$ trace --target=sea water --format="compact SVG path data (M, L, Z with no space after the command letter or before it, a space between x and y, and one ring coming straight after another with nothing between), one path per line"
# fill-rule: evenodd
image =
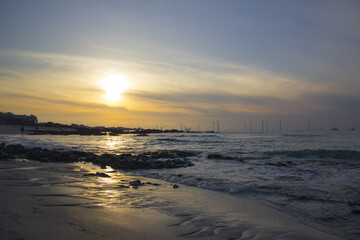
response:
M139 170L128 172L130 174L162 179L174 183L180 183L196 187L225 192L236 196L251 195L262 202L298 217L305 222L315 222L330 228L347 238L352 239L360 238L360 131L298 131L284 132L231 132L209 133L163 133L140 136L129 134L114 136L85 136L73 135L69 136L51 135L0 135L0 141L9 144L21 144L27 147L38 147L89 151L100 154L105 153L140 153L149 151L170 150L190 151L196 153L196 157L188 158L194 163L193 167L174 169ZM208 154L219 154L219 158L208 159Z

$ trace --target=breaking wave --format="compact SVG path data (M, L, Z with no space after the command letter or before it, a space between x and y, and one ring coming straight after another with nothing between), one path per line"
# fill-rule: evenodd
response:
M283 156L300 159L306 158L310 158L331 159L338 159L355 160L359 159L360 161L360 153L359 151L351 150L331 150L320 149L316 150L308 150L286 151L275 151L265 152L266 155L273 156Z

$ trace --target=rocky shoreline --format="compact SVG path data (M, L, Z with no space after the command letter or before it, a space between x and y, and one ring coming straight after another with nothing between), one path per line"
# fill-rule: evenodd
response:
M31 148L27 148L20 144L12 145L7 145L4 143L0 143L0 161L5 161L10 159L21 158L44 162L65 162L69 163L74 162L89 162L104 167L108 166L116 169L125 170L148 169L177 168L188 167L195 165L186 157L197 156L194 153L185 151L171 150L167 150L151 152L147 152L139 154L124 153L119 155L106 153L99 155L91 152L79 151L78 150L62 151L55 149L50 150L38 147Z

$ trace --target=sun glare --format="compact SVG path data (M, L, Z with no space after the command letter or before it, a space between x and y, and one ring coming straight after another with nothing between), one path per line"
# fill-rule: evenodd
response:
M116 102L120 100L121 98L121 94L125 91L128 86L128 78L122 75L121 75L115 74L117 75L109 75L102 79L101 84L102 89L105 91L105 99L108 101L112 102Z

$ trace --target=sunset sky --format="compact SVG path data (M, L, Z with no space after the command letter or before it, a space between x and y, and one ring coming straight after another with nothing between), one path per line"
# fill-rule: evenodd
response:
M285 129L306 129L309 121L312 129L328 129L333 126L346 130L360 127L360 1L316 1L206 0L189 0L97 1L93 0L29 1L1 0L0 5L0 112L12 112L16 114L35 114L41 122L80 123L92 126L116 126L154 128L161 125L165 129L180 128L180 123L197 131L198 122L201 130L211 130L213 121L219 121L223 130L241 130L252 121L254 130L261 128L261 120L268 122L270 130L278 130L281 119Z

